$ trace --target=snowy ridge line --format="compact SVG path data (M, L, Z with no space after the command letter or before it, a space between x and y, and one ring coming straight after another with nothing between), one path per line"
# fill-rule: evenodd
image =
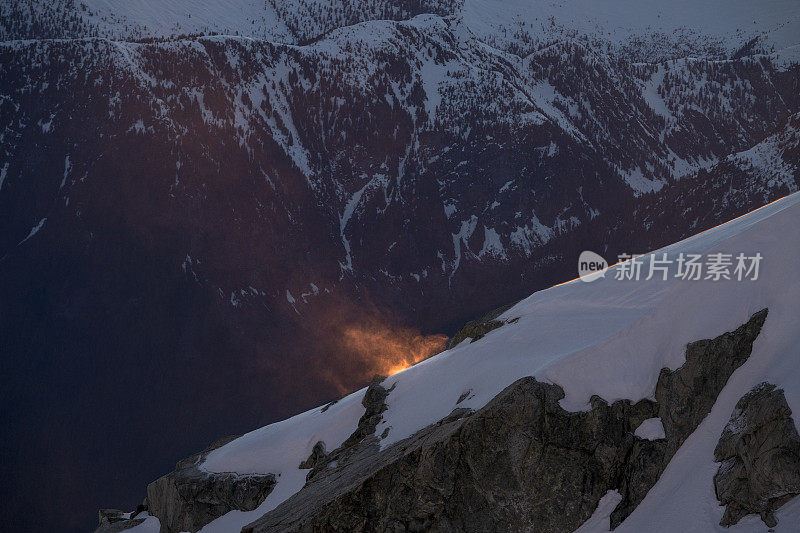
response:
M375 24L384 24L401 25L414 19L397 20L387 19L377 19L335 28L326 33L318 39L306 44L289 43L271 39L231 34L214 34L180 35L172 37L158 37L135 39L122 39L98 36L92 37L23 39L0 40L0 47L16 48L20 45L30 46L42 43L108 43L144 46L154 46L173 43L188 44L204 40L231 41L262 43L289 49L303 50L316 49L319 44L332 38L337 31ZM784 63L782 67L787 68L800 63L800 44L793 44L768 53L758 53L735 58L718 58L689 54L672 58L649 61L632 61L630 66L651 66L669 64L679 61L696 62L705 62L711 64L726 64L744 60L756 61L766 59L775 61L783 59ZM515 60L524 61L567 43L582 47L586 51L599 57L616 58L619 54L593 48L583 41L572 38L566 38L529 52L523 55L518 55L512 52L485 42L473 35L476 42L496 55L508 57ZM445 20L445 17L433 14L425 14L420 16L427 16Z
M311 46L339 31L376 24L406 24L420 17L433 17L452 22L485 46L521 59L546 50L556 44L568 42L591 49L596 53L617 56L625 54L624 46L628 40L655 36L687 38L697 46L718 41L732 52L752 39L769 44L773 48L768 56L800 45L796 37L791 37L793 27L800 26L800 10L790 1L774 1L769 7L749 13L753 8L746 1L727 5L726 16L718 17L718 23L707 30L692 17L670 15L662 18L661 9L640 9L640 14L660 13L650 24L637 20L623 2L614 2L598 11L594 5L583 14L566 6L539 2L511 2L499 8L497 0L471 0L447 14L437 13L433 5L424 5L430 11L410 12L400 18L380 18L364 12L365 19L342 24L333 13L322 13L321 33L302 38L290 30L280 14L267 8L268 4L231 7L238 10L244 7L254 11L242 14L243 20L226 20L229 14L209 13L206 5L194 5L188 0L174 2L167 8L167 17L178 17L171 23L155 15L156 7L146 7L147 2L133 2L139 7L120 6L101 0L86 0L95 13L91 16L79 13L87 27L104 34L95 36L77 36L68 38L4 39L2 45L34 41L107 40L132 43L169 42L184 38L219 37L226 39L247 39L291 46ZM508 37L512 31L521 32L539 48L519 54L509 44L519 44L520 36ZM672 59L710 58L715 54L703 53L698 49L682 47ZM287 14L300 18L309 15L302 11L306 6L296 5L289 7L281 5ZM708 0L696 6L712 12L718 1ZM618 12L626 22L615 24L607 13ZM560 21L553 26L545 26L543 22L549 11L551 19ZM198 24L191 14L205 16L209 19ZM534 32L538 21L543 26ZM274 8L283 2L273 2Z
M767 208L772 205L783 201L800 193L793 193L772 201L759 208L707 229L684 239L651 251L638 254L629 259L611 264L599 272L607 272L613 268L629 262L633 260L637 260L654 254L658 252L662 252L703 235L716 229L753 214ZM570 284L581 280L580 275L578 277L565 281L537 292L548 291L560 286ZM507 312L500 316L506 316Z

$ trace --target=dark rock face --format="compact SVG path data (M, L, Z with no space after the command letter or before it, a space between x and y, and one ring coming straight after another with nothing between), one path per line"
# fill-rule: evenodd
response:
M744 326L714 339L695 342L687 347L687 363L675 371L663 370L657 385L658 404L646 399L634 404L624 399L610 404L593 396L589 412L568 413L558 404L565 394L559 386L542 383L531 377L517 380L478 412L458 408L447 418L381 451L372 435L317 473L300 492L243 530L247 532L344 531L573 531L590 516L607 490L618 489L624 498L612 515L612 528L627 517L658 479L675 451L707 414L731 373L747 359L766 317L766 310L755 313ZM646 419L661 415L667 438L649 442L634 435L634 430Z
M362 404L365 408L365 412L360 419L357 428L351 436L343 443L342 447L348 447L363 440L366 436L374 434L376 428L381 419L381 415L387 408L386 403L386 399L390 391L384 388L381 384L385 377L376 377L372 381L365 393Z
M162 533L174 533L186 531L196 532L206 524L232 510L251 511L258 507L273 489L276 483L274 475L244 475L232 473L211 473L200 470L198 466L211 451L234 439L230 437L216 443L204 451L178 463L175 470L150 484L147 490L147 501L151 515L159 517Z
M524 530L551 531L573 530L589 517L606 490L606 480L617 478L638 423L656 413L653 403L645 400L633 406L626 400L609 405L596 397L589 413L569 413L558 406L564 392L557 386L526 378L515 382L477 413L457 408L449 417L380 452L374 444L316 477L295 497L244 530L249 531L497 531Z
M783 391L768 383L760 383L738 401L731 417L722 434L714 452L715 460L721 463L713 482L718 500L727 507L720 524L726 527L735 524L746 514L759 514L767 526L774 527L777 523L773 511L800 492L800 439Z
M634 510L657 480L676 451L709 413L722 389L733 372L747 360L751 353L753 342L760 332L769 311L765 309L754 314L749 321L732 332L725 333L717 338L690 343L686 350L686 362L677 370L662 369L657 383L655 396L658 406L658 413L664 428L666 439L657 441L639 440L633 449L631 460L623 480L621 490L623 499L611 515L611 526L616 527Z
M768 311L764 309L753 315L749 321L734 331L726 333L714 339L697 341L687 346L685 364L675 371L662 370L657 384L655 397L661 407L659 412L670 447L672 455L708 414L730 375L747 360L751 353L753 342L760 332L766 318Z
M102 525L104 522L109 523L113 523L118 521L125 520L124 513L123 511L116 509L102 509L98 511L99 523Z

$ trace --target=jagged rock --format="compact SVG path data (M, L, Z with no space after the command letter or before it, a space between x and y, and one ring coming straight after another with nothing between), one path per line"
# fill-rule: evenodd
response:
M472 392L472 389L467 389L469 390L464 391L459 397L456 403L457 405L459 404L466 399L467 399Z
M620 488L623 498L611 515L611 527L615 528L635 509L658 479L669 461L690 434L696 429L712 408L720 392L733 372L747 360L752 351L752 344L760 332L769 310L764 309L751 316L749 321L732 332L725 333L715 338L693 342L687 345L685 363L674 371L662 369L657 383L655 395L658 406L658 416L661 420L666 440L638 440L634 448Z
M299 468L304 469L310 469L314 467L319 461L323 460L326 456L326 451L324 442L318 441L314 446L310 455L308 459L300 463Z
M467 408L456 408L446 417L437 423L439 425L447 423L458 420L467 416L475 412L471 409Z
M388 390L381 385L387 376L375 376L368 387L362 400L365 411L359 420L356 430L344 441L340 447L328 454L318 455L311 466L312 470L307 475L306 480L309 481L332 464L339 466L348 463L351 457L367 449L377 447L377 439L374 435L377 427L382 418L382 413L387 409L386 400L388 395L394 388L395 384ZM381 436L382 439L388 434L389 428L385 428Z
M343 468L323 473L292 498L244 531L426 531L498 531L521 530L552 531L573 530L591 515L600 498L605 494L609 480L616 480L634 438L631 431L656 411L653 403L646 400L635 405L623 400L610 405L595 397L590 413L568 413L558 403L565 393L557 386L526 377L512 384L476 414L461 407L437 423L379 453L375 447L362 450Z
M720 525L729 526L737 523L746 514L759 514L767 526L774 527L777 523L773 512L792 497L800 493L800 439L783 391L768 383L760 383L738 401L729 421L725 427L714 452L715 460L721 463L713 481L717 498L726 508Z
M276 482L274 474L260 475L247 475L232 473L212 473L201 470L199 466L210 452L236 438L229 437L214 444L205 450L178 463L175 470L150 484L147 489L147 503L151 514L159 518L162 533L174 533L186 531L196 532L206 524L232 510L251 511L258 507L274 488Z
M456 408L450 416L381 451L373 438L366 438L337 457L336 468L321 468L299 493L243 529L247 532L350 531L573 531L591 516L603 495L616 488L624 497L611 516L615 526L634 509L658 479L675 450L708 413L714 399L733 371L747 358L767 314L762 310L734 332L687 346L687 362L676 371L663 370L657 387L659 403L646 399L634 404L624 399L610 404L596 396L591 399L591 411L570 413L558 404L564 393L557 385L542 383L531 377L517 380L477 412ZM659 416L664 422L666 438L652 441L634 436L634 431L645 420ZM677 425L675 418L682 412L688 421ZM370 397L386 399L377 388Z
M374 378L368 387L362 400L362 405L366 408L365 412L360 419L356 430L348 438L343 445L343 447L348 447L361 441L367 436L374 434L376 428L381 419L381 415L387 408L385 401L390 391L384 388L381 384L386 378L382 375Z
M711 340L702 340L688 344L686 352L686 362L676 370L662 369L656 388L655 398L661 407L659 414L667 437L670 443L670 456L677 450L711 410L719 393L727 382L730 375L747 360L752 351L752 343L759 334L768 313L766 308L752 315L749 321L732 332L725 333Z
M618 489L623 498L614 509L610 516L610 524L612 529L616 528L642 501L650 489L654 486L671 458L668 452L668 444L666 440L650 440L637 438L630 451L630 455L621 476Z
M118 533L134 527L144 522L144 518L135 519L135 515L140 511L138 510L129 517L126 517L123 511L115 509L101 509L98 514L99 522L98 528L95 531L95 533Z
M119 533L128 530L137 526L144 522L145 518L140 518L138 519L123 519L118 521L101 523L94 533Z
M329 408L337 403L338 403L339 399L336 399L326 404L321 410L321 412L326 412Z

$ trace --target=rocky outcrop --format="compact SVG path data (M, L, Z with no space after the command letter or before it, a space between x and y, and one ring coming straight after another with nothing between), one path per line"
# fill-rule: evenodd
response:
M653 441L639 440L634 447L621 489L623 499L611 515L611 526L616 527L634 510L657 480L668 462L690 434L694 431L710 411L731 374L747 360L751 353L753 342L760 332L769 311L765 309L754 314L749 321L732 332L725 333L713 339L696 341L687 346L685 363L676 370L662 369L656 387L655 397L658 405L658 413L667 439Z
M201 470L199 466L211 451L231 441L234 437L229 437L214 444L205 450L178 463L175 470L151 483L147 489L147 501L150 513L160 519L162 533L174 533L186 531L195 532L211 521L233 510L251 511L257 508L273 489L276 483L275 475L246 475L234 473L212 473Z
M386 399L390 392L394 389L394 385L388 390L381 385L386 376L375 376L368 387L362 400L365 411L361 417L354 432L343 442L341 446L329 453L325 453L324 443L320 442L316 443L309 458L301 464L301 468L312 468L305 479L309 481L332 465L347 464L351 458L368 450L373 451L377 450L378 439L374 435L377 427L382 418L382 414L387 408Z
M633 438L632 431L641 421L655 414L654 403L644 400L635 405L623 400L610 405L595 397L591 412L570 414L557 404L564 394L560 387L525 377L510 386L481 410L458 409L438 423L380 452L375 445L320 473L302 491L244 531L493 531L526 530L551 531L572 530L589 517L606 490L604 480L616 479Z
M308 458L300 463L299 468L302 469L312 469L319 463L324 460L327 455L324 441L318 441L314 446L311 453Z
M729 421L725 427L714 452L715 460L721 463L714 479L714 487L718 500L727 507L720 525L729 526L737 523L746 514L758 514L769 528L778 525L773 512L791 498L800 493L800 439L783 391L768 383L760 383L738 401Z
M716 397L733 371L747 359L766 317L766 310L753 315L743 327L715 338L688 345L686 363L675 371L663 370L657 383L656 402L644 399L635 404L624 399L610 404L598 397L591 398L591 411L571 413L558 404L565 394L559 386L527 377L514 382L478 412L457 408L450 416L381 451L370 435L315 473L299 493L245 528L244 532L355 531L573 531L590 517L605 493L617 489L624 497L611 516L615 527L635 508L658 479L675 451L710 411ZM635 429L645 420L659 416L663 421L666 439L647 440L634 435Z
M95 531L95 533L118 533L132 528L144 522L145 518L137 518L136 515L141 511L142 505L136 512L128 514L116 509L101 509L98 514L99 522L98 528Z
M766 319L768 311L764 309L754 314L749 321L732 332L725 333L711 340L701 340L687 345L685 363L675 371L662 369L656 388L655 397L660 406L659 412L670 447L670 456L684 442L710 411L718 396L731 374L747 360L751 353L753 342L758 335Z
M382 417L382 413L387 409L386 398L393 388L387 390L381 384L386 376L376 376L369 385L362 400L362 404L365 408L365 412L360 419L356 430L346 440L341 447L346 448L358 443L368 436L374 434L376 428Z

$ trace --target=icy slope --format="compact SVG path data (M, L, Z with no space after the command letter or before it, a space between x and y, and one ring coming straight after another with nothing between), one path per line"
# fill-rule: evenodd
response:
M624 281L614 279L620 265L611 267L604 277L589 284L576 280L534 294L509 310L500 318L520 320L488 333L481 341L462 344L388 378L383 386L396 386L387 399L388 407L377 433L390 426L383 446L402 439L450 414L463 393L470 392L458 407L480 408L517 378L531 375L561 385L567 394L561 404L572 411L587 408L590 395L597 394L609 401L624 398L635 400L652 396L659 371L664 366L674 369L681 365L686 343L716 336L743 323L757 310L769 307L770 315L749 361L731 377L711 414L673 459L665 474L640 507L623 525L621 531L674 530L678 521L685 521L685 531L708 531L716 528L723 511L715 502L711 477L718 467L713 461L713 449L737 399L759 381L768 380L786 389L787 400L795 413L800 413L800 368L796 346L800 345L800 283L797 279L797 263L800 246L800 194L794 194L738 219L656 252L674 259L681 253L763 255L758 280L688 281L674 278ZM362 412L362 389L324 410L317 409L249 433L212 452L202 467L211 472L272 473L280 475L277 487L259 509L250 513L233 512L208 525L203 531L229 531L245 524L271 509L302 487L306 473L296 466L309 455L315 443L322 439L330 450L338 446L353 431ZM777 515L783 526L793 521L782 516L800 507L793 501ZM759 527L757 522L744 520L737 528ZM650 256L645 256L643 270L646 278Z

